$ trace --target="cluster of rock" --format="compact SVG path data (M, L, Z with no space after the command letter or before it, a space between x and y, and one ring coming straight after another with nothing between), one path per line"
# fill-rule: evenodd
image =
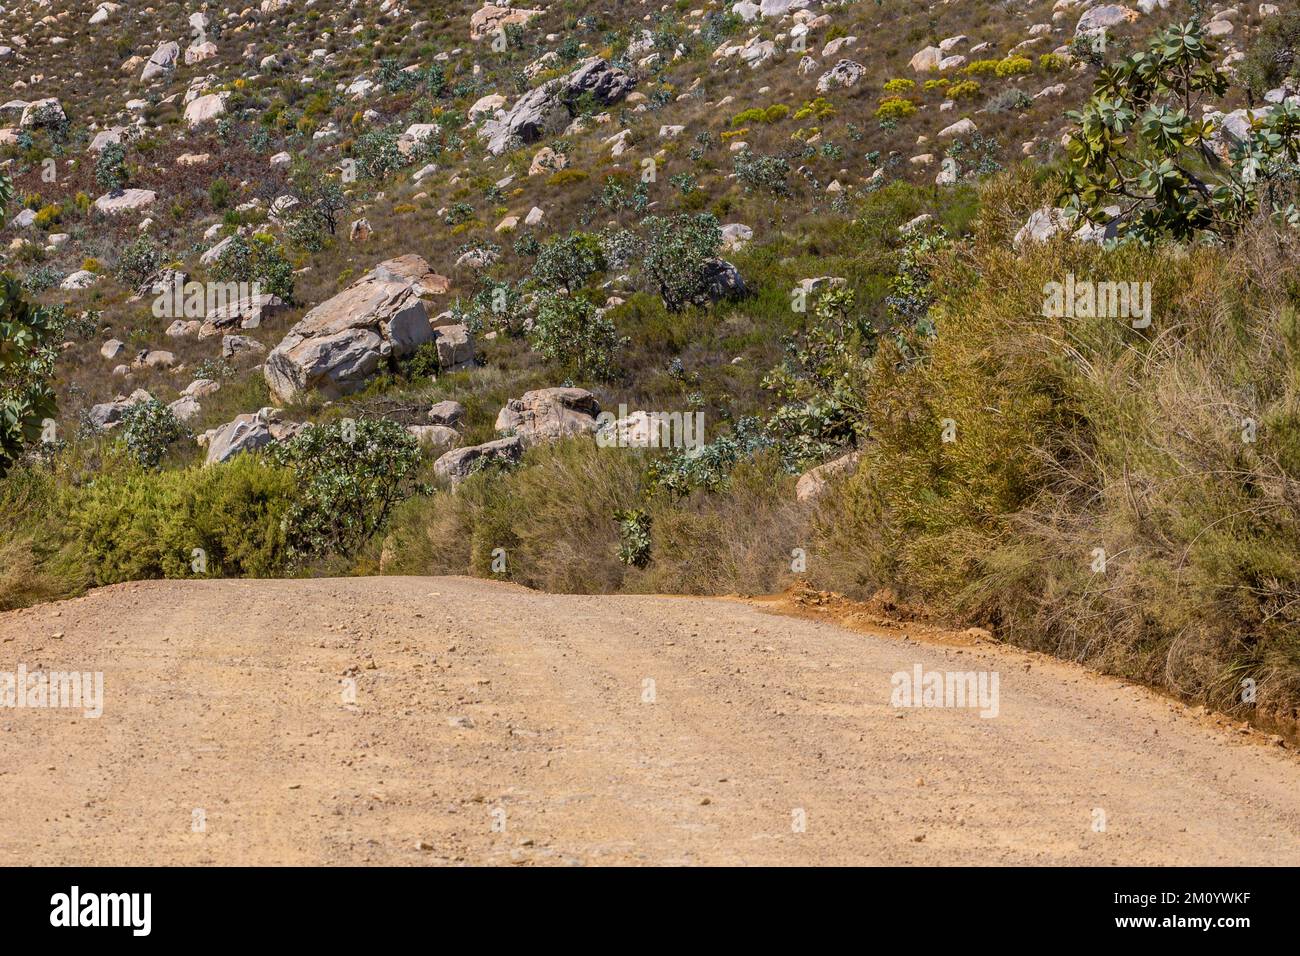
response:
M407 255L383 262L335 296L311 309L267 356L263 374L275 400L288 403L311 389L331 398L358 389L388 358L399 359L411 355L425 343L436 342L441 365L461 365L473 359L473 339L464 325L435 326L425 299L448 292L449 280L431 271L423 257Z
M527 144L565 130L573 120L579 99L588 95L601 106L612 105L627 96L634 86L634 79L624 71L612 66L600 57L593 57L586 60L568 76L547 82L530 90L518 99L509 110L498 110L494 118L485 121L478 131L479 138L485 141L488 152L493 155L503 154L516 142Z

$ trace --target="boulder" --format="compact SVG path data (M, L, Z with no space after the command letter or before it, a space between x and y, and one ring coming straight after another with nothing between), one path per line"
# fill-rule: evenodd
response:
M266 351L265 347L258 341L247 336L233 334L223 336L221 352L224 359L230 359L240 354L259 354Z
M66 115L58 99L52 97L42 99L26 104L22 111L19 124L20 128L27 129L58 125L67 121Z
M469 109L468 114L469 120L474 121L485 116L490 116L498 109L504 107L507 101L503 95L494 93L480 97Z
M175 418L181 422L187 424L196 418L201 412L201 407L196 397L189 395L183 395L167 406Z
M952 138L971 135L979 131L977 126L970 118L964 118L939 131L937 135L940 138Z
M491 462L509 463L519 461L524 450L523 442L517 437L511 436L478 445L455 449L444 454L434 463L434 470L437 475L450 481L453 486L473 473L484 464Z
M65 278L59 287L63 290L73 291L87 288L92 285L97 281L98 277L95 273L85 270L78 270Z
M1012 240L1013 248L1018 250L1027 242L1039 243L1047 241L1059 233L1072 231L1071 235L1075 241L1101 244L1108 238L1114 238L1120 223L1121 210L1119 206L1106 206L1104 212L1109 217L1105 223L1093 224L1072 216L1064 209L1044 206L1033 212Z
M184 61L188 66L216 57L219 53L216 44L209 40L205 42L192 44L185 50Z
M834 460L815 467L801 476L796 485L796 497L798 501L814 501L824 493L832 479L850 474L856 469L860 458L860 452L855 451Z
M215 337L236 326L246 330L260 327L263 320L283 311L286 307L283 301L276 295L261 293L243 297L225 306L214 309L207 314L198 332L199 338Z
M149 350L143 356L139 363L148 368L161 369L171 368L177 362L174 353L166 350Z
M553 80L536 87L525 94L500 118L486 121L480 128L478 136L487 141L487 149L493 155L500 155L508 149L513 138L517 137L524 143L534 142L544 137L561 131L569 123L570 113L562 97L563 83L559 80Z
M745 297L748 293L745 283L737 268L731 263L721 259L710 259L704 265L704 291L695 299L695 303L701 305L726 299L736 299Z
M93 205L100 212L107 215L116 215L145 208L152 204L156 199L156 193L150 190L132 188L113 193L108 193L98 198Z
M122 142L123 135L127 133L127 127L115 126L100 131L94 137L88 147L88 151L97 153L102 151L108 145Z
M493 35L507 26L525 24L535 17L544 13L539 9L513 9L507 6L499 6L492 4L486 4L470 16L470 39L477 41Z
M828 71L819 78L816 88L819 93L824 93L834 88L847 88L856 85L866 73L865 67L854 61L846 59L841 59Z
M99 4L94 12L88 20L88 24L93 25L97 25L107 21L111 15L120 9L120 5L115 3L106 2Z
M471 366L477 356L473 336L468 327L462 324L452 324L437 327L434 332L439 367L440 371L455 371Z
M422 296L444 293L448 286L445 278L431 272L425 259L411 254L384 262L332 298L310 310L269 354L263 370L272 395L285 403L306 390L317 389L330 398L357 389L388 357L402 358L436 337Z
M856 43L858 38L855 36L842 36L830 41L822 48L821 55L824 58L829 58L836 55L843 49Z
M462 404L455 401L447 400L435 404L428 410L427 417L432 424L450 427L454 427L461 422L465 414L465 410Z
M936 71L944 58L944 51L938 47L926 47L915 54L909 61L909 65L914 72L925 73Z
M151 394L142 389L138 389L127 396L120 396L109 402L94 405L90 409L88 415L90 421L98 428L107 430L118 424L127 410L136 404L153 400Z
M217 118L225 113L225 105L228 94L222 93L207 94L196 98L185 107L184 118L188 127L192 129Z
M1012 240L1013 248L1019 249L1025 242L1043 243L1058 233L1066 230L1070 227L1064 210L1044 207L1034 211Z
M567 166L567 159L565 154L555 151L549 147L544 147L534 155L528 172L528 176L547 175L563 169Z
M567 88L566 99L572 101L585 94L591 94L600 105L607 106L620 101L631 92L635 84L633 78L623 70L612 66L601 57L592 57L583 61L581 65L566 78Z
M737 250L742 248L753 238L753 228L740 223L730 223L722 226L723 250Z
M520 399L510 399L498 415L495 425L497 432L514 434L527 446L581 434L590 434L596 431L600 407L594 395L584 389L569 387L553 387L526 392Z
M206 434L206 465L223 462L243 452L253 450L291 437L303 428L303 424L282 422L279 409L264 408L256 413L241 414L231 421Z
M140 78L144 82L151 80L165 72L173 70L180 55L180 48L178 43L174 41L164 41L158 46L145 65Z
M487 141L487 149L493 155L500 155L506 151L515 137L524 143L530 143L565 129L576 112L572 107L583 94L591 94L600 105L609 105L623 99L631 90L635 82L628 74L597 56L586 60L565 78L549 81L527 92L507 111L497 118L484 121L478 132L479 138Z
M448 447L454 444L459 437L458 433L452 428L443 425L432 424L428 425L407 425L407 430L417 441L423 450L429 450Z
M174 338L186 338L197 337L200 331L202 323L196 320L175 319L164 332L166 336Z
M1139 19L1139 14L1134 10L1120 5L1109 4L1094 7L1084 12L1076 26L1076 34L1080 35L1098 32L1107 28L1119 25Z

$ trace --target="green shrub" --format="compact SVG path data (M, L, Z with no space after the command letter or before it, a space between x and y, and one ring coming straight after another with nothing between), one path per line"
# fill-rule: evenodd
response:
M883 91L887 94L896 95L900 95L909 93L915 89L916 85L914 80L906 78L894 78L886 82L883 87Z
M233 236L230 243L222 252L213 268L213 276L218 282L260 282L263 293L278 296L289 303L293 303L294 278L292 266L275 240L267 234L260 233L253 236L251 242L238 234Z
M292 471L298 491L285 519L288 541L295 554L303 558L331 555L351 556L386 524L392 507L415 490L414 479L421 458L418 444L402 425L387 419L346 419L323 425L310 425L290 440L269 446L269 460Z
M43 231L47 231L52 227L60 222L62 214L62 207L57 204L49 204L42 207L37 213L35 221L35 225Z
M994 113L1023 110L1032 106L1032 98L1022 90L1013 88L1004 90L990 98L985 107L987 111Z
M1033 68L1033 61L1027 57L1018 55L1011 55L998 62L996 69L996 75L1003 78L1031 73Z
M157 468L171 445L190 434L166 405L154 397L145 401L132 404L123 414L118 431L131 459L145 469Z
M590 178L590 174L584 170L573 168L566 168L551 175L547 180L547 185L553 187L561 187L575 183L582 182Z
M56 406L53 384L57 332L49 311L25 300L21 285L9 274L0 274L0 480L27 447L41 436L44 421L55 414Z
M707 262L715 257L722 240L720 223L710 213L692 215L681 214L669 217L650 216L643 223L644 232L641 244L641 266L668 309L674 312L680 311L704 292Z
M68 523L97 585L152 578L274 576L286 572L289 556L284 522L298 489L292 472L273 466L257 454L244 454L217 465L159 472L132 467L111 467L74 496Z
M980 84L973 80L963 80L952 84L948 89L948 95L954 100L974 98L980 94L981 90Z
M995 59L982 59L969 62L961 71L965 75L973 77L994 75L998 75L998 70L1000 61Z
M913 116L918 110L916 104L909 100L901 97L891 96L882 100L875 111L875 118L882 120L896 120Z
M749 149L744 149L733 158L733 166L736 177L746 191L764 191L780 197L789 194L788 178L790 169L788 161L782 157L756 153Z
M118 261L115 273L120 281L131 290L135 290L155 276L162 264L163 254L148 235L141 235L131 242L123 251Z
M822 97L818 97L805 103L794 115L795 120L801 120L809 118L824 119L834 116L836 112L834 105L828 100Z
M229 182L222 178L217 178L210 184L208 192L210 205L217 210L224 209L229 203L232 192Z
M107 192L112 193L120 191L128 181L128 175L125 163L125 149L120 142L108 143L100 152L95 163L94 171L97 184Z
M194 548L201 548L206 556L207 576L237 577L269 577L283 575L291 564L286 521L298 491L297 482L290 470L273 466L262 455L241 453L223 464L190 470L190 476L170 537L178 551L190 559L182 569L165 561L173 576L194 574Z
M610 519L617 511L639 507L639 482L644 460L641 450L602 448L586 437L535 446L527 452L523 466L503 472L477 474L465 479L455 491L410 499L395 510L390 534L384 544L385 572L410 574L471 573L501 577L492 570L492 552L498 548L506 549L506 577L528 586L558 592L605 592L620 589L630 569L618 557L622 542L617 521Z
M570 376L580 380L607 380L615 374L615 354L622 344L613 323L598 310L585 295L549 293L540 297L536 318L529 336L534 348Z
M1246 87L1259 99L1268 91L1281 86L1284 80L1300 76L1300 12L1284 11L1265 18L1243 60L1235 64L1234 68Z
M865 595L882 586L967 622L992 626L1008 640L1150 683L1237 713L1291 714L1300 698L1300 653L1295 638L1300 597L1300 516L1282 502L1300 467L1300 394L1293 371L1300 344L1294 290L1300 287L1295 233L1270 227L1240 240L1238 249L1191 247L1179 256L1129 243L1111 251L1079 243L1047 243L1012 251L1009 239L1045 191L1008 175L990 182L973 242L935 257L931 320L937 332L918 359L892 339L883 343L870 378L871 441L858 471L824 507L813 566L827 571L819 585ZM1045 288L1069 275L1152 283L1153 328L1143 331L1122 317L1057 317L1044 306ZM1258 682L1259 704L1242 703L1241 679Z
M561 291L572 295L593 276L602 273L608 268L599 235L573 231L566 235L554 237L540 247L532 272L532 280L544 291Z
M379 179L402 166L405 162L398 148L396 134L386 130L375 130L359 137L353 146L352 155L356 162L359 170L368 177Z

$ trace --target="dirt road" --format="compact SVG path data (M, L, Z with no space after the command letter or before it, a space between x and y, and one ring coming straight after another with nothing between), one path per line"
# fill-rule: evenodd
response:
M103 671L103 716L72 709L0 708L0 864L43 864L572 864L1300 863L1300 761L1252 735L1227 733L1157 695L1064 664L997 647L958 648L865 634L783 615L741 601L549 595L463 578L371 578L346 580L155 582L114 586L76 600L0 615L0 669ZM969 707L892 707L891 674L926 671L998 673L997 717Z

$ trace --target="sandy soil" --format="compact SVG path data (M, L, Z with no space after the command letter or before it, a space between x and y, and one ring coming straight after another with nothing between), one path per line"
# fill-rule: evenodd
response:
M104 711L97 720L70 709L0 709L0 864L970 864L979 863L1300 864L1300 760L1260 735L1226 730L1155 694L1058 662L995 646L921 642L900 633L865 634L738 600L546 595L492 582L460 578L366 578L304 581L149 582L104 588L79 599L0 615L0 671L44 668L104 672ZM891 706L891 674L923 670L998 672L999 714L987 719L971 708Z

